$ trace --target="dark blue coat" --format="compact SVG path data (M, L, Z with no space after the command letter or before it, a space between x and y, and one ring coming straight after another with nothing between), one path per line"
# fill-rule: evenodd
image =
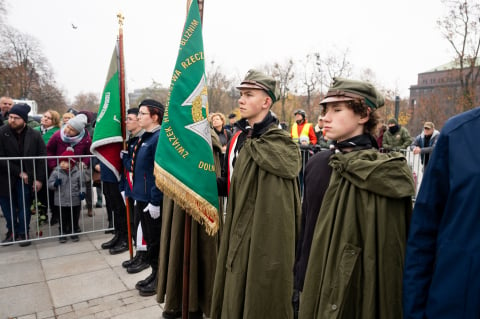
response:
M133 168L132 166L133 176L133 187L132 198L138 201L151 203L152 205L159 206L163 198L163 193L155 186L154 167L155 154L160 131L159 129L152 132L146 132L142 135L139 147L136 152L135 163Z
M442 130L428 165L414 208L408 241L404 274L404 318L480 318L480 160L480 107L449 119Z
M122 178L120 183L121 185L121 191L125 191L125 196L128 197L132 197L132 192L125 176L126 172L127 173L131 175L132 170L131 161L134 148L140 136L141 135L137 135L128 139L127 146L127 150L128 154L124 155L122 158L123 166L125 170L122 175Z

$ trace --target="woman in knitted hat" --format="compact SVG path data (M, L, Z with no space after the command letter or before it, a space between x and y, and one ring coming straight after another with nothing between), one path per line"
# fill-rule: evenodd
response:
M47 152L48 156L60 156L68 147L72 147L75 155L90 155L91 138L87 130L85 130L85 126L87 123L87 117L83 114L79 114L71 119L58 131L51 137L47 145ZM90 166L90 158L82 158L80 162L81 167L79 167L82 172ZM59 163L56 157L48 160L48 169L53 170ZM88 216L93 216L93 212L91 202L87 201Z

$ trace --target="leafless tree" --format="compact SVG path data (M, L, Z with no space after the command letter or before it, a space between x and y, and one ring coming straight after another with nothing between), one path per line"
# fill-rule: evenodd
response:
M223 71L220 66L216 65L215 61L211 61L210 65L207 69L208 98L209 112L220 112L226 114L231 113L236 106L236 104L234 100L235 96L232 92L232 86L233 82Z
M47 60L44 56L36 39L29 35L18 31L14 28L3 24L0 33L0 92L16 98L31 99L36 100L39 107L39 111L51 108L57 108L60 110L65 107L65 99L62 92L57 86L50 66Z
M320 53L311 53L307 54L304 60L300 61L300 70L298 71L299 77L299 85L303 88L299 91L304 91L306 95L305 102L305 108L307 113L312 114L312 109L313 95L321 89L323 80L322 75L317 69L320 62Z
M350 77L352 72L352 65L349 59L349 48L345 49L337 50L327 53L324 58L319 57L317 65L318 71L322 77L322 84L328 88L331 82L334 77Z
M278 63L274 63L270 68L272 76L278 80L279 84L280 91L281 111L281 119L283 120L287 119L286 108L286 101L288 97L290 91L293 85L293 81L295 77L294 68L294 61L290 58L283 64ZM265 68L269 68L268 66Z
M83 93L83 92L75 96L73 104L72 102L72 107L77 110L85 110L94 112L98 112L100 100L98 94L96 94L91 92Z
M480 46L480 3L476 0L442 0L442 3L447 7L448 11L446 15L437 21L437 24L440 29L442 34L450 44L454 51L458 65L458 78L462 92L461 97L458 102L461 112L475 107L475 87L477 86L480 73L478 57Z
M6 82L9 82L13 95L21 98L30 99L33 87L39 83L39 78L43 76L50 76L48 64L41 51L38 42L32 37L27 34L22 33L13 28L8 26L4 26L0 35L0 59L2 63L4 77Z

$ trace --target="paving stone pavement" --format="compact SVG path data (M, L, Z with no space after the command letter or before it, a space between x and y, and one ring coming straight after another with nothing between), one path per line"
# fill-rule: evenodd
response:
M70 241L61 245L56 238L34 241L29 247L21 247L17 244L0 247L0 318L37 319L56 318L60 319L81 318L140 318L144 319L161 318L162 306L156 302L155 296L141 298L134 286L136 282L148 276L149 268L137 274L128 274L121 266L121 262L129 258L128 251L118 255L111 255L100 247L102 243L110 239L113 235L96 232L81 235L79 243Z

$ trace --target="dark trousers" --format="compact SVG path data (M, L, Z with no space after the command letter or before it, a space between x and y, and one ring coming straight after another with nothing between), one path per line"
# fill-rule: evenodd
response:
M76 206L54 206L54 209L58 211L60 219L59 228L59 233L63 235L64 234L69 234L81 232L79 225L79 219L81 206L80 205Z
M148 204L147 202L143 202L137 201L135 208L135 215L140 216L140 222L142 227L143 235L145 241L147 245L147 260L153 269L158 269L158 263L160 244L161 222L161 216L156 219L151 218L149 212L142 212Z
M103 182L103 192L105 196L107 208L108 207L111 209L113 216L114 227L121 237L126 239L128 235L127 229L126 212L126 207L120 192L118 183ZM109 221L111 220L109 217Z
M32 185L24 184L22 180L18 179L13 185L10 196L0 196L0 204L6 221L8 232L14 232L15 236L28 234L30 226L31 214L30 206L32 202L31 195ZM9 181L1 181L5 183Z
M126 201L127 199L127 204L129 205L128 210L130 214L130 224L131 236L135 246L136 246L136 239L138 226L140 222L140 218L135 218L134 206L134 202L133 198L127 196Z

